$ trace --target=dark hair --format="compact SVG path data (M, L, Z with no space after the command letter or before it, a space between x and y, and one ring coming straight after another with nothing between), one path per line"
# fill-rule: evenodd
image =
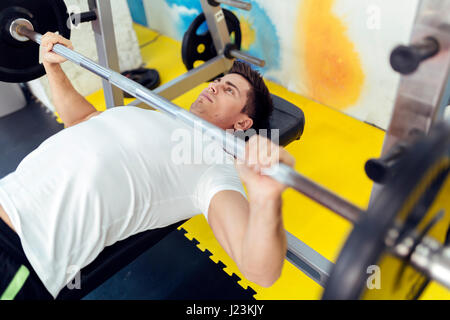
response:
M269 119L273 111L273 102L269 91L262 77L258 71L252 69L250 65L246 63L238 61L235 61L228 74L233 73L238 74L245 78L250 83L251 89L249 90L246 104L241 112L246 114L253 120L253 124L252 128L256 130L263 129L267 129L269 124Z

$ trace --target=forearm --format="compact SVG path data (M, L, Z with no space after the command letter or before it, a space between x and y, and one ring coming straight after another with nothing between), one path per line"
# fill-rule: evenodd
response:
M243 242L241 267L245 270L246 276L249 280L264 286L271 286L280 276L287 250L287 245L286 236L281 213L281 197L270 199L256 196L252 199L250 196L250 212L246 231Z
M66 126L69 126L86 117L90 114L96 111L96 110L81 94L76 91L67 77L59 64L48 64L44 63L51 90L53 103L58 114Z

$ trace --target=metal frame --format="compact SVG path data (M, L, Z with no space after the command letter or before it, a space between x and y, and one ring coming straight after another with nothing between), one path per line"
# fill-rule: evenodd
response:
M230 41L229 32L226 22L224 14L220 5L215 7L210 5L207 0L200 0L201 6L206 19L207 24L213 40L214 45L218 54L220 55L224 53L225 47Z
M327 282L334 264L321 255L296 237L287 231L286 230L287 243L288 249L286 259L303 272L313 280L324 288Z
M119 62L112 16L111 5L109 1L95 0L88 0L89 10L95 11L97 15L97 19L91 22L93 31L94 31L99 63L100 65L105 66L115 71L119 71ZM117 106L122 106L124 103L124 99L123 92L118 88L113 86L106 80L102 79L102 82L107 109Z
M385 156L393 146L402 140L406 140L415 132L428 133L434 122L443 117L444 110L447 105L450 92L450 0L421 0L413 27L410 40L411 44L419 42L428 36L434 37L440 43L440 50L437 55L422 62L417 71L410 75L401 77L394 108L382 149L381 156ZM371 204L383 186L375 183L371 195Z

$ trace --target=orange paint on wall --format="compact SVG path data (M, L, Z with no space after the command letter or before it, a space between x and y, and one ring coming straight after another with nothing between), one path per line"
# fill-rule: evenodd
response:
M303 0L298 24L298 28L304 53L304 68L303 72L306 76L306 83L309 93L309 97L326 105L342 110L356 104L361 94L365 78L358 52L355 50L355 46L347 35L347 27L332 11L335 0Z
M242 50L247 51L251 48L250 47L254 42L256 38L256 34L255 31L252 26L252 23L242 16L239 16L239 18L241 29L241 36L242 40L241 47Z

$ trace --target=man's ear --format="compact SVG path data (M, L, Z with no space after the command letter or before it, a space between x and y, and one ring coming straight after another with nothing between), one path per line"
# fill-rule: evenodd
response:
M234 127L235 130L243 130L243 131L247 130L251 128L253 124L253 120L247 115L244 116L246 117L242 117L237 121L235 122Z

